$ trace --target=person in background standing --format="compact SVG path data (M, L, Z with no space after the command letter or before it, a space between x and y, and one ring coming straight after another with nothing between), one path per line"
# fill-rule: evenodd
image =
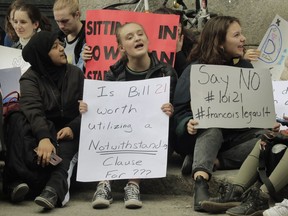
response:
M80 60L80 55L83 47L85 43L85 22L80 20L81 14L79 6L78 0L56 0L53 6L53 10L54 18L60 30L59 35L60 39L65 43L65 53L67 56L68 62L79 67L81 70L83 67L83 61Z
M13 26L17 35L19 39L16 43L12 46L13 48L22 49L26 46L32 36L36 33L42 30L51 31L51 26L50 22L47 17L43 16L38 8L32 4L27 4L23 2L18 5L15 8L13 20Z
M7 13L5 17L5 30L6 34L4 40L4 46L11 47L12 47L14 43L16 43L19 39L17 35L13 26L14 23L13 23L15 8L17 8L22 2L22 0L14 0L10 5L7 11Z

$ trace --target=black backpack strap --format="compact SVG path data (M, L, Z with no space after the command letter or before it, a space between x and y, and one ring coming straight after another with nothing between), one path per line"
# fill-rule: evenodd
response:
M264 183L268 190L271 197L272 196L274 199L276 196L276 192L274 187L267 175L266 170L265 160L268 159L265 156L265 150L263 149L260 150L259 159L259 164L258 169L257 169L259 174L260 180Z

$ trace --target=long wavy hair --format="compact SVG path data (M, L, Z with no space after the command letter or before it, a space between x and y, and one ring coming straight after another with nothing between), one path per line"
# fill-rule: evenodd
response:
M17 42L19 39L14 29L10 21L12 18L13 20L14 14L13 17L9 17L11 16L11 12L13 11L23 3L23 1L21 0L14 0L10 5L7 11L5 18L5 31L13 42Z
M218 16L209 20L205 25L199 37L199 41L191 51L188 57L188 61L191 62L197 61L202 64L214 64L221 65L231 60L225 53L223 48L221 46L225 43L226 39L227 31L229 27L232 23L237 22L240 26L240 22L238 18L230 16Z

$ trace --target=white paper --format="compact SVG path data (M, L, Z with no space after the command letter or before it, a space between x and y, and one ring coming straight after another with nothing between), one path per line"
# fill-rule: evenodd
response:
M84 95L83 99L88 105L88 112L82 115L81 131L77 175L77 181L92 181L121 179L166 177L168 138L168 133L169 117L161 111L161 106L169 101L170 77L165 77L138 81L120 82L115 82L92 80L85 80L84 87Z

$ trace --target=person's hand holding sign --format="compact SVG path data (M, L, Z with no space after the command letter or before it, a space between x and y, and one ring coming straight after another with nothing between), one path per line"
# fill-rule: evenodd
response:
M164 113L170 117L173 115L174 109L172 104L170 103L166 103L164 104L163 104L161 108Z
M79 101L79 112L82 114L88 111L88 107L87 103L83 102L84 101Z
M195 135L197 132L197 128L195 128L195 125L198 125L198 122L196 120L192 119L190 119L187 124L187 132L192 135Z
M81 55L81 56L84 61L84 66L86 66L86 63L87 61L92 59L92 51L91 47L86 44L83 49Z

